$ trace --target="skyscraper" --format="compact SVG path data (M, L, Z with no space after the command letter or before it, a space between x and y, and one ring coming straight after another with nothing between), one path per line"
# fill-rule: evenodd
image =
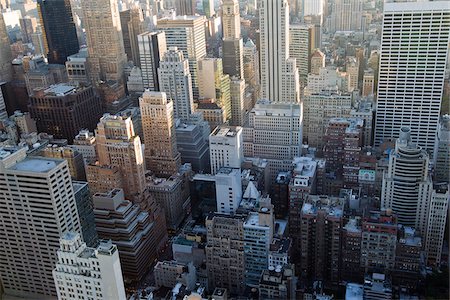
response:
M146 90L139 99L143 130L144 134L144 139L147 141L145 147L145 159L147 168L154 172L158 176L167 178L177 173L181 164L181 156L177 149L173 104L173 101L167 99L166 93L162 92L153 92Z
M165 34L164 32L145 32L137 36L138 41L139 55L139 59L142 72L142 77L144 88L148 88L152 91L160 91L158 75L158 70L159 66L164 54L167 50Z
M450 35L450 8L447 1L419 1L417 2L393 3L385 3L379 69L377 105L375 132L375 146L379 145L386 139L398 136L400 129L405 126L410 127L412 140L427 151L432 152L439 121L439 116L443 89L445 68L449 50L448 43ZM416 28L420 23L420 29Z
M166 35L166 39L167 47L176 47L182 52L185 59L188 59L189 63L189 67L192 77L192 84L193 94L195 98L198 98L197 67L197 61L206 56L206 47L205 24L206 20L204 16L179 16L172 18L165 18L158 20L158 29L164 31Z
M120 17L124 47L125 52L129 61L132 60L135 66L140 66L139 52L138 45L138 35L144 32L144 19L142 10L138 3L132 3L130 9L120 12Z
M333 4L330 22L330 32L341 31L352 31L361 30L362 20L363 3L359 0L335 0Z
M241 37L240 21L239 2L236 0L225 0L222 4L222 17L223 39L223 46L222 50L223 54L223 63L224 73L240 78L244 78L243 61L243 41Z
M126 53L125 53L121 28L120 18L117 1L111 0L93 0L89 1L82 1L82 8L84 15L83 21L85 26L88 47L90 70L91 74L90 79L96 84L99 80L104 81L111 80L123 82L124 76L123 72L124 66L127 61Z
M60 240L60 248L57 252L58 260L53 274L58 296L58 299L85 299L92 296L99 299L109 299L126 300L125 290L117 247L110 241L102 241L98 247L94 248L87 247L86 243L82 241L80 234L73 232L66 232Z
M11 63L12 59L12 55L10 45L10 41L7 32L6 27L2 13L0 13L0 81L10 81L12 78L12 67Z
M0 236L2 236L2 245L0 249L0 277L3 287L3 292L7 295L16 296L29 299L44 299L56 296L55 286L52 274L56 261L56 252L59 247L59 238L65 231L73 231L81 234L81 228L68 166L66 160L37 157L27 157L27 148L1 148L0 153L0 220Z
M240 168L244 158L243 154L243 150L242 127L232 127L220 126L215 128L209 137L209 143L211 166L211 174L216 174L221 167Z
M174 110L174 117L184 120L188 120L193 110L193 97L191 75L188 60L184 58L183 53L175 47L170 47L168 51L164 55L160 63L160 66L158 70L158 74L160 89L161 92L165 92L168 98L173 102Z
M429 158L427 152L411 142L411 136L410 129L406 127L402 127L394 149L390 152L388 170L384 173L381 200L381 207L387 209L391 208L398 216L398 223L403 225L412 227L419 231L424 237L426 232L429 204L428 204L432 190L432 184L430 176L428 172Z
M73 18L70 0L38 0L38 6L40 21L43 26L43 30L45 37L45 45L47 53L47 58L49 63L61 64L65 64L68 56L78 53L79 47L75 24Z
M289 27L290 40L289 41L289 53L291 57L296 59L297 66L300 80L303 88L306 84L308 75L310 68L311 44L313 26L304 24L291 24Z
M290 58L289 51L289 5L287 0L263 0L259 2L260 38L261 82L261 86L262 98L276 102L295 103L299 102L300 92L298 71L295 59Z

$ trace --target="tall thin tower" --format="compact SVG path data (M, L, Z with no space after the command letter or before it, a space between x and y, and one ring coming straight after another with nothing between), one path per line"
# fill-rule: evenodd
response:
M241 37L240 20L239 4L237 0L224 0L222 6L222 17L223 39L223 67L224 73L240 78L244 78L243 61L243 41Z
M124 76L123 71L127 58L124 48L123 39L121 32L121 24L117 1L111 0L91 0L87 1L82 1L82 8L84 15L84 22L86 33L88 48L91 78L95 84L100 80L104 81L111 80L122 82Z
M379 145L388 138L398 137L400 128L405 126L411 128L412 140L426 150L432 152L439 121L439 116L443 90L445 69L448 56L450 36L450 7L448 1L421 1L417 2L395 3L385 3L379 69L377 109L375 135L375 146Z
M296 65L296 60L289 57L289 5L287 0L261 0L259 4L260 31L261 67L261 87L262 97L270 100L274 102L297 103L299 99L300 90L298 69Z

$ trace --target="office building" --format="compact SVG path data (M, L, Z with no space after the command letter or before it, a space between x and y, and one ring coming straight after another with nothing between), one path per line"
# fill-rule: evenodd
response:
M393 270L395 262L395 254L397 242L397 236L398 232L397 219L396 215L387 210L388 211L371 211L363 218L361 227L362 231L361 250L361 266L366 273L376 270Z
M321 68L325 68L325 55L320 49L316 49L311 55L310 64L310 73L318 76Z
M363 299L372 300L388 300L392 299L392 285L389 279L385 274L377 273L373 273L373 274L365 276L364 280L363 293Z
M244 45L243 52L243 60L244 76L245 82L249 84L254 87L260 86L260 68L259 53L257 47L251 39L248 39Z
M244 158L243 151L242 127L233 127L219 126L212 132L209 138L209 147L211 166L211 174L216 174L221 167L240 168Z
M83 158L86 163L92 163L97 160L96 147L96 140L94 134L88 130L82 129L75 137L73 141L73 145L70 145L71 148L77 151L82 154Z
M96 131L95 130L98 160L95 164L87 165L87 176L89 184L95 186L99 183L103 187L102 182L107 178L99 176L102 172L108 170L113 172L116 176L118 173L123 184L119 185L110 185L108 189L115 188L123 188L125 194L127 198L139 203L143 209L148 205L145 195L145 168L140 138L135 134L131 118L127 118L105 114L99 121ZM98 190L93 188L93 192L107 192L102 189ZM117 183L117 178L115 175L113 181Z
M230 77L228 74L224 74L223 69L222 59L218 58L205 58L198 61L198 75L199 97L206 99L211 99L221 108L225 111L225 119L227 120L231 119L231 110L230 87Z
M176 129L176 139L178 150L181 156L181 164L190 163L193 171L197 172L204 172L209 173L210 169L209 156L209 148L208 141L204 137L203 131L201 126L197 124L188 124L180 123ZM209 134L209 128L208 131Z
M164 55L167 50L166 41L164 32L145 32L137 36L139 52L139 57L140 67L142 71L142 77L144 88L148 88L152 91L160 91L159 85L158 72L159 65Z
M36 121L39 132L45 132L52 135L56 138L63 138L71 142L81 129L86 129L93 130L98 120L102 115L102 110L101 101L94 91L93 86L87 86L63 84L59 84L42 89L35 89L33 94L30 98L28 106L31 116Z
M197 278L196 273L196 269L192 263L186 264L175 261L158 261L154 268L155 280L155 284L157 288L161 287L172 288L179 284L183 284L187 290L191 291L195 290Z
M341 254L340 256L341 270L340 274L341 280L348 282L359 282L363 277L363 271L361 267L361 248L362 234L360 218L357 217L349 218L349 219L342 229L341 245Z
M375 90L375 80L374 71L371 69L364 71L362 86L362 96L365 97L369 96L374 94Z
M175 4L175 8L177 15L183 16L184 15L195 15L196 11L196 1L194 0L177 0Z
M230 96L231 112L230 125L235 126L243 126L244 124L246 112L246 85L244 79L239 79L235 77L232 77L230 83Z
M321 93L305 94L303 101L303 110L304 108L303 117L304 117L303 121L305 125L303 128L303 136L306 143L311 147L316 147L321 150L325 142L324 138L326 127L332 118L341 118L350 117L350 113L352 108L352 98L350 94L333 91L322 91Z
M401 128L400 135L395 144L395 149L392 149L389 158L389 166L387 171L383 175L383 182L381 200L381 208L391 209L396 213L399 224L415 228L424 236L426 235L426 228L428 212L429 209L428 204L432 190L432 182L428 172L429 164L429 157L426 151L411 142L411 132L408 127Z
M95 218L93 210L93 202L89 187L87 182L81 181L72 181L75 199L76 201L78 214L80 221L81 228L83 241L90 247L94 247L98 245L98 236L95 225Z
M165 92L168 98L173 102L174 112L174 118L184 120L189 120L190 116L193 112L194 107L193 100L193 93L191 75L188 60L184 58L183 52L175 47L170 47L168 51L166 51L162 59L158 70L159 86L161 92Z
M258 287L260 299L296 299L296 292L297 278L295 275L295 270L294 265L286 264L288 265L273 267L263 271L260 278Z
M450 197L448 184L436 184L433 188L429 204L429 211L427 223L427 235L425 241L425 254L427 258L427 263L434 266L439 266L441 263L441 256L445 233L445 229L448 210L448 205Z
M60 247L57 253L58 261L54 270L53 275L58 297L58 299L85 299L89 298L96 299L110 299L125 300L126 296L117 247L109 241L102 241L99 246L94 248L88 247L81 237L79 233L71 232L65 232L60 239Z
M357 31L361 30L362 26L362 21L363 3L358 0L335 0L332 6L332 11L330 17L330 22L329 31L333 33L337 31Z
M192 77L192 84L193 94L196 99L198 98L197 63L197 61L206 56L206 48L205 25L206 20L204 16L176 16L178 17L160 19L157 26L158 30L165 31L167 47L177 47L183 54L184 58L189 61L189 67Z
M307 77L310 70L311 44L312 34L312 30L313 26L304 24L291 24L289 27L289 53L290 57L296 59L296 63L298 70L299 77L302 87L306 86L307 81Z
M293 157L300 156L300 149L302 142L302 108L299 104L280 103L263 100L259 100L249 115L249 122L243 128L244 157L257 157L266 159L269 163L270 182L273 182L280 171L290 171Z
M304 90L304 94L308 95L316 93L320 93L324 90L336 90L344 92L348 91L347 90L345 73L341 73L336 67L332 66L328 66L319 69L318 74L312 73L308 74L307 85Z
M177 148L174 115L173 102L168 100L164 92L153 92L146 90L139 99L144 137L147 142L145 146L145 159L147 168L154 172L157 176L168 177L177 173L181 163L181 157Z
M207 243L205 248L206 254L206 264L208 275L209 287L211 290L217 287L226 288L230 293L237 294L241 294L245 289L245 271L244 248L244 234L243 225L245 221L245 216L241 215L229 216L231 215L211 214L205 219L205 224L207 231Z
M49 157L63 159L67 161L69 169L70 174L73 180L86 181L86 177L83 157L81 153L67 146L59 146L55 144L48 144L43 150L39 152L39 156L40 155L44 157Z
M222 18L223 38L222 48L223 60L223 73L243 79L244 78L243 55L243 41L241 37L241 30L239 4L238 0L226 0L222 2L222 13L221 20Z
M450 163L450 115L445 115L441 117L440 124L437 133L436 137L434 155L433 159L434 167L434 182L445 182L449 183L450 181L449 167Z
M358 79L359 73L359 62L357 58L355 57L348 56L346 59L346 71L347 87L346 91L351 92L358 89L359 83L359 77Z
M8 119L8 115L4 99L3 94L3 93L0 88L0 121L3 121Z
M395 259L394 270L391 275L393 285L408 291L416 291L418 287L421 276L421 269L423 266L423 249L422 238L417 234L415 229L410 227L399 226L398 237L395 254Z
M223 214L234 214L239 206L242 198L241 172L239 168L221 167L215 175L216 204L217 208L216 211Z
M108 0L94 0L90 1L82 1L81 6L84 15L83 19L86 35L89 57L89 65L90 77L95 85L99 81L105 81L112 80L121 83L124 79L124 67L127 61L127 57L124 48L118 4L116 1Z
M147 271L156 258L159 247L166 241L167 237L166 228L163 214L159 208L155 206L155 210L149 211L145 211L139 208L139 206L127 200L125 200L123 190L119 189L113 189L106 193L98 193L93 196L95 220L96 226L99 238L111 240L116 245L119 252L120 262L125 280L140 280Z
M70 82L78 82L86 84L90 82L89 75L89 69L87 61L88 53L87 48L81 48L80 51L74 54L67 57L67 61L65 63L69 83Z
M0 213L2 221L0 225L0 233L2 237L2 247L0 247L0 275L4 294L11 296L33 299L45 299L57 296L52 274L56 261L56 252L59 247L59 239L62 234L68 231L81 232L81 228L69 170L65 160L38 157L27 157L27 148L3 148L0 152L0 204Z
M72 13L70 0L39 0L37 4L39 12L40 20L45 38L45 46L47 53L48 62L52 64L65 64L68 56L75 54L79 51L79 47L76 29Z
M274 102L295 103L299 102L300 92L298 67L297 69L296 60L290 57L289 48L289 5L287 0L276 1L270 0L265 0L259 3L260 40L261 80L261 96Z
M448 23L450 16L450 9L447 1L418 1L399 3L393 2L385 3L379 68L375 133L375 147L379 145L388 139L397 137L401 128L405 126L410 127L412 141L432 153L438 127L447 57L449 52L448 41L450 37L450 27ZM421 30L416 30L416 19L421 19ZM398 59L401 55L402 59Z
M35 89L44 89L48 88L52 85L62 83L68 83L68 78L66 69L64 65L42 63L37 65L37 67L31 69L25 74L25 78L26 88L29 95L33 95ZM43 57L39 57L38 59L43 61Z
M339 283L339 263L341 239L341 229L343 225L343 199L339 198L331 198L327 196L309 196L308 203L304 203L302 208L301 215L302 222L301 231L301 257L300 262L302 275L305 279L314 280L322 280L325 286L332 288L336 288Z
M138 35L145 31L144 24L144 18L142 10L138 3L131 3L129 9L120 12L120 17L121 29L123 40L124 50L126 54L129 61L133 61L134 65L139 67L140 65L139 49L138 42Z
M12 79L13 73L11 62L12 62L12 54L10 46L10 41L7 33L7 29L5 23L4 18L2 13L0 13L0 81L9 81Z

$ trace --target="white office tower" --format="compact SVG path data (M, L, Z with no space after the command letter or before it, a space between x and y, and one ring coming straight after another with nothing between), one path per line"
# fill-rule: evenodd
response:
M269 163L270 180L273 182L280 171L290 171L292 166L292 159L301 155L300 151L302 142L302 132L303 114L301 104L277 103L273 103L267 100L259 100L249 115L249 122L245 125L243 130L244 146L244 157L254 157L266 159Z
M394 148L389 155L389 166L387 171L383 175L381 207L387 209L392 209L397 215L399 224L406 226L413 227L420 231L424 237L426 233L427 216L429 205L428 201L432 190L432 183L428 173L429 159L428 154L418 146L411 143L410 129L407 127L402 127Z
M289 53L289 5L287 0L259 0L260 35L261 85L261 96L274 102L297 103L300 101L300 96L299 75L295 59L290 58Z
M205 24L206 20L205 16L175 16L177 17L159 19L157 25L159 30L165 31L167 47L176 47L183 52L184 59L188 59L190 71L192 76L192 86L194 94L197 100L198 95L197 74L197 61L206 56L206 45Z
M53 272L54 280L59 300L94 299L110 299L125 300L126 297L118 251L116 246L110 241L101 241L97 248L93 248L87 247L78 233L72 232L66 232L60 240L60 248L57 252L58 260L56 267Z
M445 238L445 232L448 209L448 204L450 200L449 188L448 184L438 184L434 186L429 205L429 209L427 233L425 248L425 252L427 256L427 263L430 265L439 266L441 262L441 256L444 238Z
M302 12L302 17L309 16L321 16L323 15L324 5L324 0L300 0L301 2L302 7L300 8Z
M223 65L224 73L240 78L244 78L243 55L243 41L241 37L239 4L238 0L224 0L222 3L222 17L223 39L222 51L223 55Z
M235 213L242 199L241 168L234 168L222 167L215 175L216 199L217 208L217 212L227 214L231 214Z
M310 66L311 47L310 45L313 26L304 24L291 24L289 27L290 40L289 45L289 53L291 57L296 59L296 63L298 70L300 82L302 83L303 88L306 84Z
M410 127L413 134L412 140L426 150L432 152L439 121L439 116L443 90L446 62L448 58L450 31L450 6L448 1L419 1L417 2L393 3L385 3L379 69L377 105L375 136L375 146L379 146L386 139L398 136L399 129L405 126Z
M219 126L213 130L209 137L209 145L211 169L211 173L214 175L223 167L240 168L244 158L243 152L243 148L242 127L223 126Z
M137 36L141 69L142 73L142 79L144 86L152 91L159 91L158 68L159 68L160 60L162 60L164 54L167 50L165 34L164 32L145 32Z
M0 280L3 286L3 291L6 295L20 297L27 299L55 299L56 291L52 274L56 261L56 252L59 247L59 238L64 232L71 231L82 233L76 205L69 168L66 160L40 157L27 157L27 148L0 148L0 264Z
M193 110L193 96L191 76L188 60L184 58L183 52L176 47L170 47L169 49L164 55L160 63L158 71L160 91L166 93L168 99L172 100L174 105L174 117L183 120L188 120Z
M331 13L329 30L330 32L343 31L357 31L361 30L362 23L363 1L359 0L335 0L332 6L332 11Z
M235 77L232 77L230 83L230 91L231 113L231 117L230 124L234 126L241 126L244 124L244 120L246 111L245 87L246 87L244 79L239 79Z
M441 182L445 182L450 183L450 173L449 169L450 163L450 115L443 115L440 122L439 129L438 129L435 143L434 158L433 157L434 165L434 181L438 183Z

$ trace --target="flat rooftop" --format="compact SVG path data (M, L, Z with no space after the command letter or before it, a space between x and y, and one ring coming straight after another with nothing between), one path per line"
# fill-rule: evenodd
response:
M242 131L242 127L236 126L237 127L231 126L218 126L211 134L211 136L222 137L227 137L232 138L236 136L239 131Z
M8 169L27 172L40 173L46 173L52 170L58 166L63 160L59 160L46 158L36 158L38 157L28 158L28 157L23 160L17 163Z
M63 96L71 93L76 90L76 87L71 85L63 84L59 84L55 85L52 85L47 89L43 92L47 95L50 95Z

